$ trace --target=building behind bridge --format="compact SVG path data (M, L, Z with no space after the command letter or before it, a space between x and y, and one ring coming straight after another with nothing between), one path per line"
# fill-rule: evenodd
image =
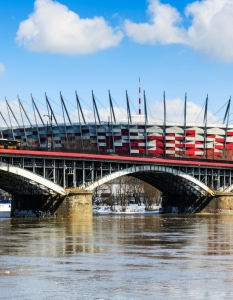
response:
M133 122L130 124L125 123L109 124L102 123L98 124L93 123L66 125L61 124L50 127L47 134L47 127L41 125L30 127L16 127L12 129L2 129L2 137L8 139L17 139L22 141L22 145L41 146L45 148L51 146L54 148L68 148L85 152L114 153L122 155L143 155L162 156L160 155L193 156L215 158L224 155L229 155L233 149L233 126L229 126L226 130L226 125L208 125L205 130L205 125L187 125L186 130L182 124L168 123L165 127L160 123L155 124L151 123L144 124L139 122Z
M34 120L30 120L22 104L19 99L20 112L22 120L22 124L16 119L15 115L8 102L7 105L10 124L6 122L5 118L1 115L7 126L6 128L0 128L1 137L7 139L16 139L21 140L21 146L30 146L47 148L68 149L72 149L80 152L93 153L128 155L170 156L182 156L203 157L211 159L223 158L226 159L231 159L233 148L233 125L228 125L230 106L230 101L225 115L223 124L207 124L207 113L208 97L206 103L203 124L189 124L186 118L186 100L184 111L184 121L181 123L171 123L166 120L166 114L165 97L164 100L164 121L157 121L147 116L146 100L144 106L145 115L132 116L130 112L129 104L127 95L127 119L120 121L116 120L113 107L110 93L109 92L110 106L110 110L108 122L102 121L99 116L95 100L94 94L92 94L95 120L91 123L86 122L77 94L76 94L79 117L75 123L72 123L63 98L61 94L61 104L63 111L64 123L58 123L49 100L46 95L46 102L48 109L48 115L41 116L35 102L32 97L32 101L34 112ZM12 126L11 117L16 120L17 126ZM46 123L43 117L48 118Z

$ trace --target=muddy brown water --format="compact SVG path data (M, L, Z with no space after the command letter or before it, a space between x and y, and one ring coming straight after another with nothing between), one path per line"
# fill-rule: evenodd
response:
M50 219L18 219L0 218L0 299L139 299L233 299L233 216L219 215L221 216L205 215L188 216L184 215L163 215L113 216L92 216L66 220Z

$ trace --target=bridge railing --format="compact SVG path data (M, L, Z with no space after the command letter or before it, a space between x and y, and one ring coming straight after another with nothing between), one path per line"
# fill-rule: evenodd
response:
M52 152L73 153L80 153L98 155L120 156L127 156L133 157L146 158L171 159L179 161L180 160L185 161L189 161L210 162L214 162L227 163L232 162L233 164L233 159L221 159L218 157L209 158L207 157L196 157L185 155L178 155L180 156L172 155L159 155L147 154L117 153L109 153L109 152L105 150L101 150L97 151L86 149L64 148L59 147L51 148L44 147L30 146L22 146L21 145L20 150L39 151L48 152Z

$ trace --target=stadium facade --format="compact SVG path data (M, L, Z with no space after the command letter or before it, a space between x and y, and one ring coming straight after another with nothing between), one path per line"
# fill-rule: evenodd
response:
M110 93L109 94L110 114L108 123L101 121L99 116L94 95L92 92L93 109L95 121L91 123L87 123L84 116L77 93L76 98L79 118L75 124L71 122L63 97L61 95L61 104L63 113L64 123L58 123L47 96L45 97L48 110L48 123L44 122L35 102L32 97L32 103L34 111L35 120L30 120L20 100L19 105L23 124L19 124L9 103L7 102L9 121L13 118L17 121L18 126L11 126L4 120L8 127L0 129L1 137L5 139L14 139L21 140L21 145L31 145L39 147L66 148L75 149L86 152L91 151L102 153L115 153L121 155L184 156L214 158L220 157L225 153L233 151L233 125L228 125L230 106L230 100L229 100L223 122L223 124L208 124L207 120L208 100L207 96L204 113L203 124L189 124L186 119L186 98L184 104L184 122L179 124L166 121L166 101L164 95L164 118L163 122L157 122L147 116L146 98L144 92L144 115L131 116L130 107L127 93L126 92L127 115L127 120L123 122L116 120ZM28 121L29 125L25 125L23 121L26 117Z

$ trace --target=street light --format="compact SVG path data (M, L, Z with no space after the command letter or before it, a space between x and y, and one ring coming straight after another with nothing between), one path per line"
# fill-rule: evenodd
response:
M50 150L51 152L52 146L52 115L47 114L49 115L43 115L44 117L48 117L50 122L51 137ZM47 150L49 148L48 145L48 120L47 123Z

